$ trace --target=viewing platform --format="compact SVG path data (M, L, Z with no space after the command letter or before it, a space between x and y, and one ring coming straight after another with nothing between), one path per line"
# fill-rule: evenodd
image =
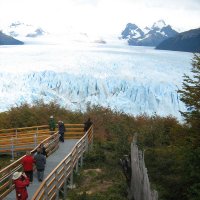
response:
M44 174L44 178L43 182L38 182L36 175L36 171L34 171L34 176L33 183L27 187L29 198L33 200L40 199L46 200L51 199L59 199L59 195L61 192L63 198L66 199L68 184L73 185L73 174L75 170L76 172L81 165L82 167L83 159L83 154L92 146L93 140L93 126L91 126L85 134L83 130L84 126L83 124L65 124L66 128L65 139L64 143L59 142L59 135L57 131L52 135L50 135L48 130L48 137L45 136L43 141L42 141L30 152L34 153L40 144L43 143L46 149L48 155L45 169ZM25 156L22 157L7 167L0 171L0 199L11 200L15 199L16 195L14 187L12 180L12 176L15 171L22 171L21 159ZM23 151L29 149L28 145L23 147ZM17 147L15 150L13 146L13 151L17 153ZM1 153L5 152L5 147L3 151L0 147ZM0 137L1 144L3 143L2 140L3 137ZM10 137L16 137L14 134ZM19 151L22 151L22 148L19 148ZM9 153L10 148L7 148Z

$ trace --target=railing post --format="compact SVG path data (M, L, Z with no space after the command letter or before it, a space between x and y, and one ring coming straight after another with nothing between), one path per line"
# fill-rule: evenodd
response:
M73 164L73 157L71 153L70 155L70 169L71 167L70 171L71 171L69 184L69 188L72 188L73 186L73 175L74 171Z
M15 136L18 137L18 133L16 128L15 132Z
M37 134L35 134L34 137L34 145L36 148L37 144Z
M71 189L73 186L73 172L74 174L73 170L73 168L70 175L70 183Z
M64 193L63 196L63 200L65 200L67 197L67 165L65 161L64 163L64 180L63 193Z
M38 138L38 126L36 129L36 134Z
M88 152L89 143L88 138L88 134L87 134L85 139L86 147L86 152Z
M9 187L11 190L13 183L12 176L11 169L10 171L10 175L11 173L9 180L10 184L9 182Z
M14 160L14 140L12 136L11 141L11 150L12 160Z
M57 171L56 170L55 174L56 188L56 200L60 199L59 198L59 185L58 178L59 180L58 175Z
M79 158L76 163L75 170L76 174L78 172L78 168ZM76 145L76 159L78 156L78 147Z
M47 182L45 180L44 189L44 194L45 198L43 199L48 199L48 193Z
M93 139L94 141L93 136L93 126L92 124L91 131L91 139L92 137L91 144L91 150L93 147Z
M80 158L80 162L78 163L80 163L80 167L84 166L83 165L83 161L84 147L84 141L82 139L81 144L81 153L79 154L81 154Z
M77 174L78 170L79 159L76 163L75 171Z
M83 154L82 152L80 159L80 167L84 166L83 165Z

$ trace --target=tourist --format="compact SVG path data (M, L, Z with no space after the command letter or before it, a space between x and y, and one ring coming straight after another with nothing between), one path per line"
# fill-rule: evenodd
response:
M26 175L25 173L20 172L16 172L14 173L12 178L15 186L16 194L16 199L19 200L26 200L28 199L28 195L27 188L25 187L29 186L29 179Z
M88 118L88 119L84 124L84 131L87 132L93 123L92 122L90 118Z
M41 149L39 147L37 150L37 153L34 158L35 160L35 161L37 172L38 181L41 182L42 182L44 175L45 166L46 162L46 157L41 153Z
M46 158L47 156L46 148L45 148L43 143L41 143L39 147L41 150L41 154L45 156Z
M27 177L29 178L30 182L31 184L33 180L33 166L35 162L35 161L33 157L30 152L31 151L27 151L25 157L22 158L21 163L22 163L23 169Z
M56 124L53 116L54 115L50 116L49 123L49 129L52 135L54 133L56 126Z
M64 121L60 121L58 122L59 136L59 140L62 142L64 142L64 136L65 130L66 132L65 126L63 122Z

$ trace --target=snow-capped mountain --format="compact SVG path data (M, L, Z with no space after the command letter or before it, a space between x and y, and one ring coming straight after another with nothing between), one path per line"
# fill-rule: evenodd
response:
M20 41L15 39L12 37L5 34L0 31L0 45L20 45L24 44L24 43Z
M12 23L6 27L3 28L3 32L6 34L10 36L24 41L28 40L28 38L34 38L48 34L40 27L38 27L33 25L27 24L18 21L13 23Z
M166 26L166 24L164 20L160 20L156 22L152 25L151 29L158 30L159 30Z
M139 38L144 36L144 33L137 25L129 23L125 26L127 27L123 30L125 31L122 31L122 35L121 33L123 39Z
M129 23L127 24L125 29L122 31L121 36L122 39L126 39L127 40L129 45L138 46L156 46L166 39L174 36L179 33L172 29L173 28L169 25L165 25L167 24L162 20L159 20L152 25L151 28L147 27L146 26L143 30L136 25L134 24Z

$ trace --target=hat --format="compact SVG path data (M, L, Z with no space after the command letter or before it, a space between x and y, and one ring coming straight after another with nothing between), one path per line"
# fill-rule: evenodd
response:
M22 173L23 172L15 172L13 175L12 179L15 180L16 180L21 177Z
M51 115L50 118L53 118L53 115Z

